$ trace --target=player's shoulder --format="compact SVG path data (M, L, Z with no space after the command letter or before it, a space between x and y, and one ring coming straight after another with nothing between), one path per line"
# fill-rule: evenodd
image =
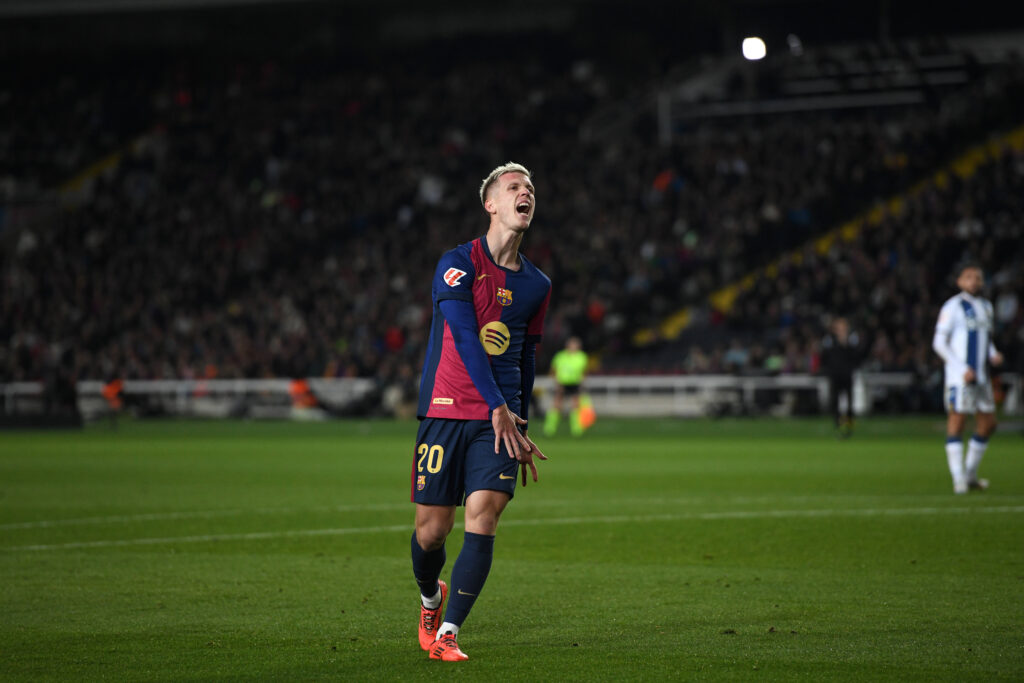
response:
M464 258L469 260L471 255L475 240L460 244L444 253L441 258Z
M435 292L450 292L454 291L465 292L471 285L476 274L476 269L470 254L472 243L460 245L446 252L439 258L432 285Z
M438 264L438 268L445 267L464 267L469 269L469 273L474 268L472 254L473 242L468 242L459 245L443 253L439 259Z
M945 312L958 309L960 307L960 303L962 299L961 295L958 293L948 298L942 305L940 311Z
M520 257L522 264L522 269L524 273L544 283L547 287L551 287L551 280L541 269L534 264L524 255L520 253Z
M961 308L959 304L960 299L960 295L958 294L951 297L944 302L940 309L936 325L937 329L942 330L948 330L955 324Z

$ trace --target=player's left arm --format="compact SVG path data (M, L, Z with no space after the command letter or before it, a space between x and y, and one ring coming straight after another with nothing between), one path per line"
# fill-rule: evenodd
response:
M993 367L997 367L1001 366L1004 360L1003 354L996 347L990 335L987 355L990 363Z
M544 320L550 299L551 290L549 282L547 293L540 306L528 323L521 362L521 414L522 418L528 418L529 407L536 375L536 345L542 337ZM534 481L538 481L538 474L533 458L533 454L543 461L548 459L530 438L527 431L528 423L522 426L522 433L532 449L521 454L525 457L520 458L521 468L521 479L524 487L527 483L527 467L529 467Z
M529 411L536 374L536 344L538 340L533 337L527 337L524 344L521 362L521 408L520 417L528 421L529 417ZM523 428L524 433L528 427L528 423Z
M1004 358L1001 352L999 352L992 339L995 330L993 324L989 338L989 346L987 355L990 363L993 367L998 367L1002 365ZM989 320L994 322L993 309L991 303L985 302Z
M524 344L521 365L521 418L528 419L529 409L536 373L536 354L535 349L538 339L529 335ZM529 450L520 452L521 475L522 485L527 486L527 467L529 467L534 481L538 481L538 473L532 456L535 456L542 460L547 460L547 456L540 450L528 435L528 423L521 426L521 433L530 446Z
M852 332L851 337L855 340L853 346L853 360L855 368L859 368L867 359L870 354L871 345L870 340L867 336L857 332Z

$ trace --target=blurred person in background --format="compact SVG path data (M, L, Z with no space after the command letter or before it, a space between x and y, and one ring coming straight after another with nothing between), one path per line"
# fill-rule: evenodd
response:
M510 162L493 170L482 182L478 196L491 221L486 235L445 253L438 262L432 284L433 316L421 382L417 413L420 420L412 466L412 500L416 503L415 530L411 539L412 569L420 591L419 644L433 660L458 661L469 659L456 642L459 630L482 589L491 566L498 519L515 492L517 469L521 468L524 487L528 466L537 482L534 458L547 459L527 435L528 410L534 382L536 344L540 341L551 292L551 280L518 251L535 212L535 191L528 169ZM441 623L441 613L449 588L439 578L446 559L445 540L453 528L457 505L465 505L464 543L451 573L451 597Z
M565 348L556 353L551 360L551 375L555 378L556 386L552 405L548 410L545 417L544 431L546 436L553 436L557 431L561 417L565 410L567 398L569 409L570 434L577 437L582 435L585 428L581 420L581 390L588 363L588 356L582 349L582 341L574 336L568 339Z
M821 369L828 379L829 385L829 408L839 437L844 439L851 437L854 423L853 410L853 374L863 359L864 354L859 333L851 332L848 320L843 317L837 317L831 324L829 333L821 341Z
M963 494L971 490L985 490L989 482L978 477L979 467L988 445L988 440L996 426L994 397L988 365L1000 366L1004 359L993 343L994 320L992 303L980 296L984 286L984 276L980 265L969 263L959 269L956 283L961 291L946 301L941 308L933 339L933 349L945 362L945 381L944 398L948 416L947 425L946 454L955 494ZM962 438L967 413L975 415L975 430L969 441L965 458Z

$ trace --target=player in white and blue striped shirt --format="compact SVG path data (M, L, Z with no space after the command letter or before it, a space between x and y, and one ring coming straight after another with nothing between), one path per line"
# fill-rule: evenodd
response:
M978 478L978 469L988 444L988 439L996 428L995 405L988 365L1000 366L1004 359L992 342L994 321L992 304L980 296L984 283L982 268L974 263L961 266L956 282L961 291L944 303L940 312L933 340L933 348L945 362L945 403L948 415L946 453L955 493L962 494L971 489L984 490L988 484L987 480ZM966 459L962 439L966 415L975 413L975 431L968 443Z

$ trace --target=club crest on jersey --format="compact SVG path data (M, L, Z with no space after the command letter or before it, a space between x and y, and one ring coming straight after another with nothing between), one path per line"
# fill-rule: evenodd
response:
M453 267L446 271L443 277L444 280L449 286L454 287L460 283L461 278L468 274L464 271Z
M418 475L417 480L417 490L422 491L425 487L425 475Z
M512 291L505 288L498 287L496 297L498 302L503 306L510 306L513 302Z
M505 324L499 321L494 321L482 326L480 333L480 340L485 350L488 354L493 356L502 354L508 349L510 342L510 334L509 330Z

